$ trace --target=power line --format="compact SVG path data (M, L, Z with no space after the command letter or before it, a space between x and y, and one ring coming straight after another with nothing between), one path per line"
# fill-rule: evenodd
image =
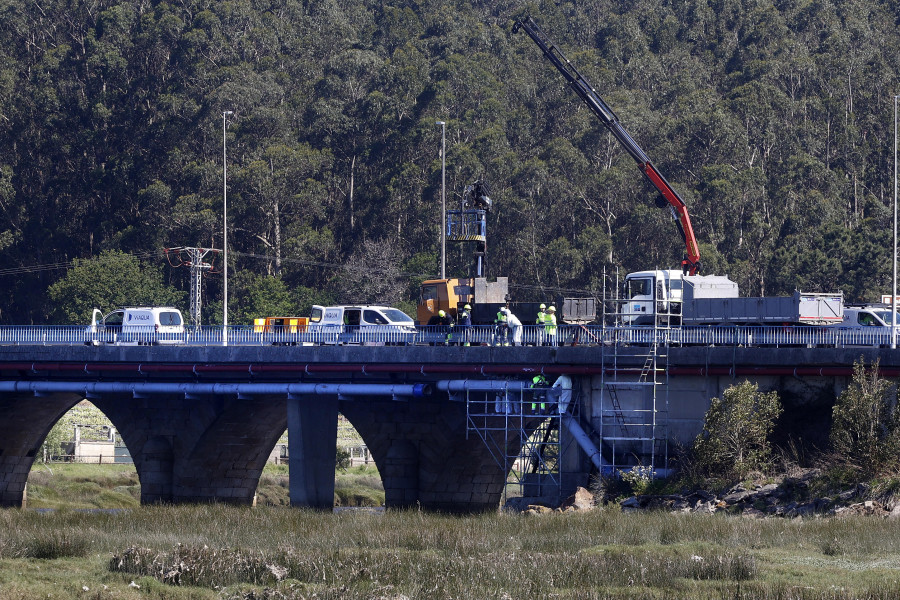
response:
M30 265L0 269L0 276L6 275L27 274L55 270L73 268L79 262L91 259L74 259L66 262L49 263L38 265ZM164 251L150 251L152 252L136 253L132 254L122 253L139 259L150 258L163 255Z

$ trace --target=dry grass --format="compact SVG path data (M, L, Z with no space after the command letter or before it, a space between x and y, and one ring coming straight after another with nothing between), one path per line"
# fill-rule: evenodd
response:
M0 599L46 597L48 588L52 597L143 598L520 598L887 598L900 596L900 522L866 518L801 521L743 519L722 515L624 514L614 510L534 516L495 514L459 517L409 511L320 513L306 510L205 505L144 507L119 513L0 511ZM78 581L93 591L106 585L109 595L58 595L71 581Z

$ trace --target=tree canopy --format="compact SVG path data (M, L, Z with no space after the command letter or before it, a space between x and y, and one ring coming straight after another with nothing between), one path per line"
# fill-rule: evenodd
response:
M890 288L893 181L893 96L900 86L900 7L886 0L759 0L664 0L506 3L304 0L149 3L143 0L50 1L0 4L0 303L0 323L37 323L85 316L66 312L49 289L84 261L114 251L137 257L168 286L188 290L187 270L167 267L163 248L223 246L223 157L227 162L229 270L255 306L235 309L246 318L267 307L255 294L272 284L275 308L301 307L322 297L409 302L415 280L438 275L440 254L441 126L446 121L446 187L448 208L458 207L465 186L483 177L495 202L488 225L488 274L510 276L514 299L526 300L534 288L599 291L605 273L678 267L685 249L668 213L653 205L656 194L630 158L574 94L527 36L511 34L513 19L528 12L613 108L624 126L688 203L707 273L729 274L746 295L842 290L851 301L873 300ZM447 275L467 275L474 247L450 243ZM222 300L222 277L215 273L204 276L205 323Z

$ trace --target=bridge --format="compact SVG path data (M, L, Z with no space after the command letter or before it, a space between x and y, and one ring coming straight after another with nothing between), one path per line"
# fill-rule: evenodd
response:
M141 484L141 503L222 502L252 505L263 465L284 429L288 432L291 505L330 509L332 505L338 412L351 422L368 446L383 479L387 507L412 507L459 512L496 510L511 472L517 472L525 496L561 495L587 482L591 473L643 464L663 472L675 443L689 443L700 430L710 400L743 378L758 382L762 390L778 390L786 406L786 419L806 423L810 431L828 429L831 403L851 378L853 361L880 362L883 375L900 377L900 352L878 347L843 347L841 340L826 347L785 342L757 347L744 337L729 345L680 345L645 340L634 332L617 331L611 342L604 331L578 340L578 345L509 347L413 344L397 345L314 345L307 340L239 344L237 335L229 335L229 344L121 345L27 341L0 341L0 505L25 506L27 477L40 446L53 424L78 401L87 398L110 418L132 454ZM542 373L551 384L562 374L573 382L574 402L562 415L552 400L529 389L533 377ZM548 446L556 447L548 460L545 453Z

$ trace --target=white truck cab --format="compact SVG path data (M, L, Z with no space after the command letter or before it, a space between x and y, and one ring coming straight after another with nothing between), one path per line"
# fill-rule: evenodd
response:
M405 344L413 342L416 334L415 321L397 308L375 305L347 305L326 307L314 304L311 311L308 328L309 332L317 335L319 341L330 344L345 343L369 344L376 343L389 343Z
M682 292L684 275L682 270L663 270L640 271L627 274L623 286L623 303L621 312L623 323L628 326L648 326L653 325L655 315L675 315L680 314L680 303L683 297ZM653 309L656 301L656 310Z
M183 318L179 309L172 307L126 307L114 310L104 316L99 309L93 309L92 322L87 331L90 337L86 343L96 345L103 343L110 343L120 345L132 345L181 344L185 343L185 331Z

